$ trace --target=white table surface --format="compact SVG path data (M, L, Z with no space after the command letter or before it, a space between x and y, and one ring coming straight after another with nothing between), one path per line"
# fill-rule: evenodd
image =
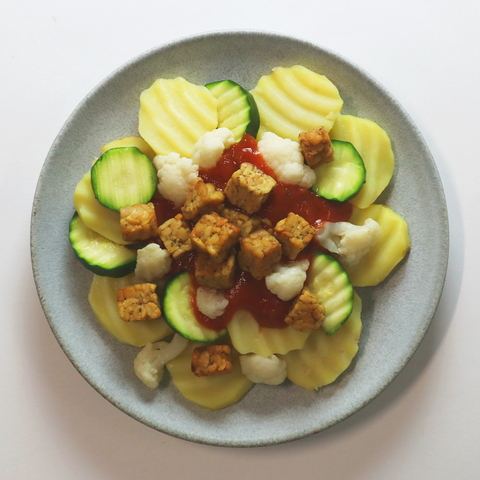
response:
M480 160L478 141L480 128L480 4L469 0L404 1L364 0L269 2L247 0L237 3L214 0L173 2L138 0L134 2L107 0L22 0L0 4L0 123L2 172L0 176L1 216L1 289L0 477L7 479L119 479L148 478L243 479L266 478L387 480L400 479L480 479L480 316L475 302L478 297L480 262L479 246ZM349 58L377 78L405 107L422 132L434 156L444 185L450 218L451 251L444 294L427 335L411 361L386 390L360 412L325 432L285 445L249 449L228 449L194 444L159 433L135 421L106 401L78 374L57 343L47 323L37 297L32 274L29 247L30 214L36 183L45 157L63 122L85 95L108 73L134 56L157 45L186 35L222 29L259 29L293 35L323 45Z

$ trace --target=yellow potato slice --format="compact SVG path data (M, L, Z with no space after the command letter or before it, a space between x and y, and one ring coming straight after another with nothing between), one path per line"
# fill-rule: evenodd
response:
M117 140L115 140L105 145L100 149L102 154L109 150L109 149L123 147L136 147L143 153L148 156L152 161L155 156L155 153L148 143L141 137L133 136L123 137Z
M273 70L271 74L261 77L257 85L251 92L257 104L260 115L260 128L257 136L259 140L265 131L270 131L282 137L297 141L300 133L309 129L322 126L329 131L342 109L343 102L336 87L329 79L302 66L297 65L289 68L278 67Z
M353 310L350 317L341 328L332 335L327 335L321 327L311 333L304 346L301 350L292 351L279 357L287 362L287 378L297 385L308 390L312 391L333 382L347 369L358 350L358 343L362 327L361 316L362 302L355 292Z
M289 327L281 329L273 328L261 328L252 315L248 311L241 310L236 313L227 327L232 343L236 350L242 354L253 353L264 357L268 357L274 354L284 354L292 350L302 348L310 333L301 332Z
M193 349L198 346L203 346L199 343L191 343L182 353L182 354L166 364L166 366L170 373L174 384L185 398L205 408L212 410L217 410L231 405L237 402L246 394L253 384L242 372L238 358L239 354L232 349L232 371L226 374L221 374L203 377L196 377L191 370L191 362Z
M174 79L159 79L148 89L142 92L140 98L139 127L139 133L153 149L157 154L166 155L172 152L177 152L183 157L190 158L195 143L207 132L214 130L218 125L217 112L217 100L206 87L192 84L179 76Z
M152 320L133 322L127 322L121 319L118 312L117 301L117 294L119 289L131 285L135 285L135 276L132 274L125 277L116 279L114 278L94 275L88 299L94 313L102 326L118 340L123 343L138 347L142 347L147 343L152 343L160 340L174 332L162 317Z
M77 186L73 198L75 208L84 224L90 229L116 243L122 245L130 243L123 240L121 232L120 221L120 213L105 207L98 202L93 191L91 184L91 172L89 171L84 176Z
M399 262L404 258L410 247L410 240L408 230L408 225L404 219L388 207L383 205L372 205L365 209L353 208L352 216L350 222L356 225L363 225L366 218L371 218L379 224L380 228L380 233L377 242L370 250L360 261L356 266L344 267L354 287L373 286L378 284L385 279Z
M366 171L366 181L359 193L349 202L361 208L365 208L372 204L386 187L390 181L394 170L394 157L390 140L386 132L375 123L369 120L348 115L342 115L338 117L329 134L331 139L351 142L360 155L365 165Z

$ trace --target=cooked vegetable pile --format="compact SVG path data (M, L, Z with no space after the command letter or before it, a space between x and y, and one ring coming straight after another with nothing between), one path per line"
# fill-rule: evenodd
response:
M261 78L251 93L229 79L196 86L183 78L159 79L140 95L139 136L121 138L101 147L101 155L79 183L74 194L75 213L70 223L70 242L81 263L94 274L88 301L103 327L121 342L141 348L132 366L140 380L149 388L157 388L166 366L175 385L186 399L213 411L238 402L256 382L277 386L286 380L311 391L333 382L347 368L357 352L361 329L361 301L353 287L374 286L383 281L408 252L410 241L406 222L387 206L374 203L393 177L394 158L388 134L371 120L341 114L343 102L337 87L325 77L299 65L288 68L279 67Z

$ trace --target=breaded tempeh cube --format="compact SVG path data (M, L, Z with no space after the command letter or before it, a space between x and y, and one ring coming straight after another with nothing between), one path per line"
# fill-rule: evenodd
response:
M285 319L285 322L298 331L307 332L311 332L320 327L325 318L325 308L323 304L321 304L317 296L311 292L307 287L304 287L292 306L289 313Z
M232 370L232 364L230 359L231 347L228 345L212 345L210 346L198 347L193 350L191 368L193 373L198 377L205 376L209 376L217 374L228 373Z
M276 225L274 231L275 238L281 243L283 254L293 261L298 255L309 243L312 240L315 233L315 228L308 223L304 218L299 215L290 212L286 218L279 221Z
M255 279L260 280L272 272L276 264L281 260L282 250L280 243L270 234L265 229L260 229L243 238L240 243L241 249L238 255L238 260L240 268L251 273Z
M194 218L210 211L224 201L224 194L220 191L216 190L214 185L210 183L205 184L202 179L199 178L193 191L188 196L181 210L185 219L190 220Z
M235 260L235 252L233 248L230 253L224 261L220 263L216 262L207 253L199 253L196 262L195 274L198 284L208 287L220 290L230 288L234 286Z
M174 260L180 258L183 254L192 250L192 245L190 236L191 231L187 223L184 219L182 214L178 214L173 218L169 219L158 228L158 233L165 247Z
M260 228L262 224L262 222L259 218L254 216L250 216L246 214L232 209L225 208L218 213L225 218L231 223L241 229L241 238L245 237L254 231Z
M242 163L239 170L236 171L229 180L225 188L225 194L231 203L244 210L246 213L251 214L259 210L261 206L266 200L270 192L277 183L274 179L257 168L253 165L248 163Z
M334 154L332 145L328 134L324 127L320 127L318 128L313 128L299 134L299 142L305 159L309 166L314 167L330 162L334 160Z
M203 215L194 227L191 233L191 237L193 246L197 251L208 253L215 261L222 262L225 258L228 252L238 241L240 237L241 230L226 219L214 212Z
M133 243L142 240L148 239L156 235L157 231L157 221L153 203L149 203L147 204L138 204L120 208L120 224L122 237L125 241Z
M159 318L161 314L157 295L155 292L156 284L146 283L126 287L119 289L117 296L117 304L120 317L125 321L129 322L136 321L140 321Z

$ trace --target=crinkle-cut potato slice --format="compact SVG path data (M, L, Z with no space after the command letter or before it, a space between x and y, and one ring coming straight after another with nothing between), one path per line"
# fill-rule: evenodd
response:
M191 343L182 353L182 354L166 364L166 366L170 373L174 384L185 398L205 408L212 410L216 410L227 407L239 401L248 391L252 387L253 383L242 373L238 357L238 353L232 349L231 360L232 358L232 369L230 373L201 377L196 377L191 370L191 362L193 349L198 346L202 346L202 343Z
M344 267L354 287L375 286L385 279L400 261L404 258L410 247L410 239L408 231L408 226L405 220L399 215L386 206L374 204L365 209L353 208L352 216L350 222L356 225L363 225L366 218L371 218L379 224L380 228L380 232L379 237L376 243L356 266Z
M287 378L297 385L311 391L334 382L348 367L358 350L358 344L362 326L361 317L362 302L355 292L353 310L349 318L340 329L332 335L328 335L320 328L311 333L302 349L293 351L280 357L287 362Z
M139 133L153 149L157 154L166 155L172 152L177 152L183 157L190 158L195 144L205 133L216 129L218 124L217 111L217 100L206 87L192 84L180 77L173 79L157 79L149 89L142 92L140 96Z
M233 317L227 328L232 342L236 350L242 354L253 353L264 357L268 357L274 354L284 354L292 350L302 348L309 334L310 333L301 332L289 327L280 329L274 328L262 328L248 311L240 310Z
M391 145L391 142L386 132L382 128L372 121L366 119L348 115L342 115L338 117L329 134L331 139L351 142L360 155L364 163L366 171L366 180L361 190L350 202L360 208L366 208L374 202L386 187L390 181L392 177L394 169L394 156Z
M88 299L94 313L102 326L120 342L138 347L142 347L147 343L152 343L160 340L173 333L173 331L164 320L163 316L157 319L135 322L127 322L121 319L118 312L117 299L117 294L119 289L136 283L134 273L117 279L115 278L94 275Z
M277 67L268 75L262 76L257 85L251 92L257 104L260 115L260 128L256 139L260 139L265 131L270 131L282 137L297 141L300 133L309 129L322 126L329 131L341 111L343 103L337 88L329 79L302 66L296 65L289 68Z
M123 137L119 139L113 141L103 146L100 150L102 154L109 150L109 149L123 147L136 147L143 153L148 156L152 161L155 156L155 153L151 147L143 138L136 136L129 136L127 137Z
M88 228L116 243L122 245L130 243L123 240L121 232L120 221L120 213L105 207L98 202L93 191L91 183L91 172L89 171L84 176L77 186L73 198L75 208L81 219Z

